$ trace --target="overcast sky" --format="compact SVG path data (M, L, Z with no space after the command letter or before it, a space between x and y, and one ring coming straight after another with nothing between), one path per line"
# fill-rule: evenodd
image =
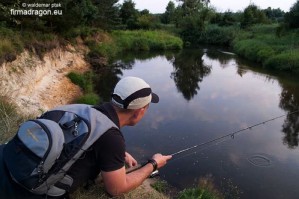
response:
M296 1L297 0L210 0L210 6L216 7L217 11L221 11L223 12L228 10L235 11L243 10L248 6L250 2L253 3L263 9L270 7L273 8L279 8L287 12L292 6ZM134 3L135 1L135 8L139 10L147 9L152 13L164 13L167 5L170 0L133 0ZM177 4L177 0L171 0L176 4ZM121 0L118 2L122 4L124 0Z

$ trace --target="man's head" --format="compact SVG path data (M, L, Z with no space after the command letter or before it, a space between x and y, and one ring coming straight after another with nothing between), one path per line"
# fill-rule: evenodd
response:
M122 79L117 83L114 89L111 100L118 113L126 113L132 115L131 122L126 122L126 125L134 125L141 120L149 105L149 103L159 103L159 96L152 92L151 87L142 79L137 77L133 77L129 76Z
M117 83L114 89L114 91L112 95L112 103L118 107L124 109L138 109L144 107L150 103L150 102L154 103L158 103L159 101L159 97L154 93L152 91L149 85L142 79L137 77L133 77L129 76L122 79Z

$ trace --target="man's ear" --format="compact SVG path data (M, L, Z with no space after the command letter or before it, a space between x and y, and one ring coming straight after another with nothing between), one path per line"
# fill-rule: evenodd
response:
M141 109L136 109L135 111L134 109L133 117L136 118L138 117L141 111Z

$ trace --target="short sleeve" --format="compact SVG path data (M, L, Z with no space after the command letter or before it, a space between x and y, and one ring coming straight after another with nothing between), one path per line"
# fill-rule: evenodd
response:
M125 163L125 141L123 136L119 130L115 128L112 128L106 132L95 142L93 147L95 151L96 161L96 163L97 167L106 172L111 171L117 170L123 167Z

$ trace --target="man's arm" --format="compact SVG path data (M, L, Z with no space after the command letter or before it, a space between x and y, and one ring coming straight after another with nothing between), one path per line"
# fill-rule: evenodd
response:
M126 174L125 166L119 169L114 171L106 172L103 171L101 172L105 187L106 190L110 195L115 196L128 192L134 189L140 185L141 185L144 180L153 172L153 164L149 163L139 169L128 174ZM163 167L166 163L171 157L172 156L164 156L160 154L155 154L152 159L154 159L157 163L158 168L159 168Z
M125 160L126 164L130 167L128 168L133 167L137 165L137 160L136 162L135 158L132 158L134 157L127 152L125 152Z

